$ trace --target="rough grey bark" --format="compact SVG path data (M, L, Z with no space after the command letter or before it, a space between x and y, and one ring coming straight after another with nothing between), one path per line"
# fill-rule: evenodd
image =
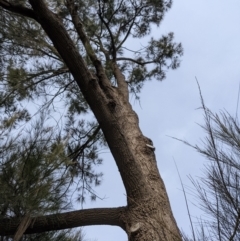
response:
M23 12L15 6L12 10L10 6L4 7L4 1L0 1L1 6L11 11L14 11L35 19L42 27L53 43L55 47L69 69L99 123L117 165L127 193L127 207L111 210L106 209L106 214L101 221L101 210L94 210L95 219L99 222L94 222L91 215L87 215L88 210L82 210L76 215L72 212L65 214L64 222L60 220L61 214L52 215L44 217L36 217L25 233L41 232L85 225L106 224L120 226L127 232L129 239L133 241L142 240L167 241L165 240L174 241L181 240L181 236L172 213L165 187L158 170L154 152L151 140L145 137L140 130L138 116L133 110L128 100L128 92L124 77L114 62L115 76L117 80L118 88L113 88L106 76L103 68L100 62L89 47L87 47L94 65L97 71L96 77L89 71L77 49L68 34L59 18L47 8L43 0L29 0L33 10L24 10ZM16 230L18 223L14 220L4 220L0 226L0 235L9 234L13 234ZM78 28L78 33L87 46L88 44L87 40L81 31L81 27L76 21L75 23ZM69 8L71 7L71 1L66 1L70 3ZM83 216L87 220L82 220ZM74 17L74 11L71 16Z

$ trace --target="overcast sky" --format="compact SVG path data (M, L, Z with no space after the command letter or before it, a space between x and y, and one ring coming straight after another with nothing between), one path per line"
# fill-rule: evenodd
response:
M240 0L175 0L172 8L166 15L165 19L159 29L154 29L152 35L158 37L171 31L175 33L176 42L181 42L184 48L184 54L180 68L174 71L169 70L167 77L163 82L157 82L153 80L145 85L141 94L141 106L133 100L133 106L139 115L141 129L146 136L152 139L156 148L156 153L159 169L165 183L170 200L173 212L179 227L188 232L190 227L183 194L173 159L176 160L184 185L192 186L187 176L191 175L196 178L202 174L203 164L206 160L192 149L179 142L168 137L172 136L187 140L193 144L200 143L200 138L204 138L204 133L197 123L204 124L202 111L198 109L201 104L195 77L198 79L206 105L213 111L217 112L223 108L235 115L237 103L237 97L240 79ZM96 190L98 195L106 198L102 201L87 202L84 208L99 207L113 207L126 205L125 191L115 164L110 154L105 154L104 159L104 164L101 168L104 173L103 184ZM107 226L85 228L86 239L102 241L127 241L127 236L121 229ZM189 205L192 216L201 216L201 211L193 205ZM189 202L197 202L191 195L188 195Z

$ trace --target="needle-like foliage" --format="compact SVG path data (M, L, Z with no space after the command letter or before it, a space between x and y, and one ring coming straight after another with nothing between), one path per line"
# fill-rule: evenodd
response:
M202 141L203 145L192 145L187 142L185 144L189 145L202 155L207 159L203 173L203 177L198 180L190 178L196 190L196 196L198 201L197 205L203 210L204 215L198 220L196 225L198 237L193 241L236 241L240 240L240 156L240 126L238 120L224 110L219 114L214 113L206 107L200 90L202 106L204 112L205 124L201 126L206 133L206 138ZM194 239L185 237L184 240L189 241Z

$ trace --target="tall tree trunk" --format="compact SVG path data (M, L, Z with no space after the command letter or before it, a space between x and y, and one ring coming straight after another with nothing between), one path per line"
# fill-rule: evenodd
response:
M140 240L169 241L177 241L182 239L171 210L169 201L163 181L161 178L158 170L152 141L143 135L139 127L138 115L134 112L126 96L120 88L113 88L102 70L101 62L96 59L95 66L99 67L98 75L94 76L88 69L79 53L60 20L46 6L43 0L30 0L33 10L32 17L38 21L49 37L71 72L100 125L117 165L127 193L127 207L121 210L121 215L118 216L120 220L121 226L128 234L129 240L134 241Z

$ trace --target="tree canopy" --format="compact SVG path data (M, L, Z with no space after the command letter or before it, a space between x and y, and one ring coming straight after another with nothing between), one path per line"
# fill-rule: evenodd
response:
M133 94L137 99L145 81L155 79L161 81L166 77L166 70L178 68L183 50L181 45L173 41L173 33L150 38L147 45L137 50L128 48L128 41L132 39L140 39L150 35L152 26L160 26L166 12L170 9L172 1L140 0L101 0L93 1L55 0L49 1L37 0L10 1L0 0L0 76L1 86L0 90L1 132L0 161L0 179L3 185L0 207L2 218L37 216L57 213L69 208L71 193L77 189L77 199L82 203L88 193L95 200L94 186L101 184L102 173L98 172L96 166L103 162L98 153L101 148L109 147L120 171L127 193L129 205L135 210L134 199L146 202L151 185L157 185L155 191L157 207L160 201L169 205L165 189L157 169L152 140L143 136L138 126L138 119L129 102L129 94ZM166 235L167 229L174 229L169 235L178 236L175 223L169 206L170 221L164 221L165 227L158 236ZM124 228L128 234L134 233L139 229L121 221L113 221ZM143 164L148 158L152 164L148 168L149 172L148 177L144 178L147 173ZM10 191L9 182L13 186L14 194ZM6 203L14 197L14 202Z

